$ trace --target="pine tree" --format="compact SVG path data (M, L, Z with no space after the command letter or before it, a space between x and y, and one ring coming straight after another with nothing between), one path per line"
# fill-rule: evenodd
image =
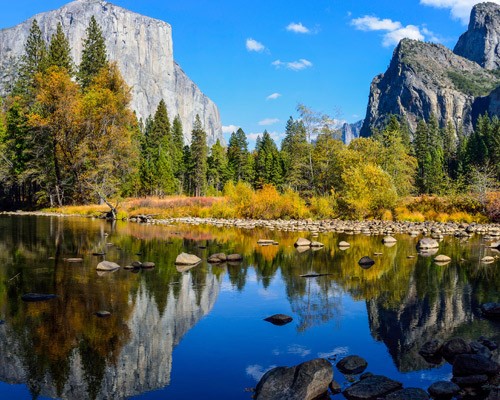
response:
M173 168L174 175L178 182L179 186L178 192L181 193L182 191L183 184L182 182L185 171L185 166L183 162L183 157L184 139L182 123L178 114L174 119L172 127L172 141L171 152L172 156Z
M221 144L219 139L217 139L216 143L212 146L210 155L207 160L208 166L207 180L210 187L214 188L217 192L221 192L225 184L229 180L230 174L228 164L227 156L225 148Z
M290 186L295 190L301 191L307 188L308 181L307 177L308 173L308 146L306 132L304 125L302 121L295 121L291 116L286 124L285 135L281 148L281 156L283 165L284 183Z
M260 188L265 184L271 184L278 186L282 184L283 171L282 170L282 165L279 152L274 141L266 130L263 134L262 139L257 142L256 147L255 163L254 168L255 173L254 178L254 185L256 188Z
M249 157L248 144L245 132L240 127L237 131L232 133L230 137L228 149L228 158L229 166L232 175L232 179L236 182L240 180L251 183L251 167L249 161Z
M61 23L58 23L56 33L52 36L49 47L48 54L47 67L57 66L57 67L65 69L70 76L73 76L74 70L74 66L73 61L71 57L71 49L68 40L63 31Z
M77 78L82 88L85 89L89 86L93 79L99 72L103 68L107 65L108 61L106 47L101 27L98 24L94 16L92 16L86 31L86 37L83 41L82 59L79 68Z
M175 192L177 188L177 184L173 172L173 161L171 151L172 144L171 127L167 111L166 104L162 98L155 113L150 137L149 148L153 155L152 157L155 170L154 169L155 192L160 195L171 194Z
M47 65L47 46L45 42L36 18L32 24L27 41L26 41L24 53L21 59L19 67L19 76L15 86L15 93L20 95L26 100L31 100L34 96L35 75L45 69Z
M193 173L194 196L199 197L205 195L207 187L207 156L208 150L206 142L207 138L206 132L204 130L199 115L197 114L193 125L191 149L191 156L194 168Z

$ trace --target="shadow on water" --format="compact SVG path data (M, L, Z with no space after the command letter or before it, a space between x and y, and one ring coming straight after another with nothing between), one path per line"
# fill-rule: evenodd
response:
M383 246L381 237L322 234L318 239L326 245L322 250L298 252L293 246L297 233L177 225L173 226L143 225L119 222L114 225L98 220L46 217L2 217L0 221L0 319L7 321L0 328L0 377L3 382L26 385L32 397L101 398L112 392L116 398L123 398L162 388L170 384L173 350L197 323L211 311L219 298L225 279L233 293L245 293L251 276L264 291L274 285L283 287L286 298L296 319L295 334L302 334L328 323L340 330L346 309L343 300L346 295L356 301L364 301L371 338L384 343L397 369L402 372L415 371L434 367L418 355L419 348L430 338L447 339L456 335L473 339L481 335L499 337L499 325L481 317L479 306L484 302L497 301L500 282L498 262L485 266L477 261L488 251L478 236L466 242L447 237L441 245L440 253L452 256L452 262L446 266L436 266L430 257L417 256L415 248L417 239L399 235L394 247ZM96 274L95 266L104 259L126 266L135 261L153 261L157 266L152 270L121 270L103 275ZM185 272L179 272L173 263L180 252L194 253L204 260L201 264ZM211 253L242 253L244 262L210 266L205 260ZM57 294L57 298L46 302L26 303L21 301L21 295L28 292ZM377 262L369 269L360 268L357 261L368 254ZM270 238L278 241L280 245L258 246L257 239ZM341 251L336 244L343 239L351 243L350 248ZM94 314L101 309L112 313L108 318L99 318ZM323 274L315 279L299 277L311 273ZM82 257L82 262L68 262L67 258ZM104 256L91 255L104 252Z

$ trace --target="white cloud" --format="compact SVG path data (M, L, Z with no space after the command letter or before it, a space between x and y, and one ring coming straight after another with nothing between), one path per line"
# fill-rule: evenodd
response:
M422 41L425 39L424 35L420 31L419 27L412 25L405 26L406 27L389 32L384 35L383 42L383 46L388 47L392 45L397 45L402 39L407 38Z
M286 28L286 30L291 32L303 34L307 34L311 33L311 30L302 24L301 22L297 23L291 22Z
M364 16L364 17L353 19L351 23L356 29L364 31L394 31L398 29L402 28L402 24L397 21L393 21L389 19L380 19L376 17L372 16Z
M427 38L432 41L440 41L435 34L430 31L425 27L421 28L415 25L410 25L404 26L401 22L388 19L383 19L373 16L364 16L364 17L353 19L350 24L356 28L356 29L364 31L384 31L382 43L385 48L393 45L397 45L401 39L406 38L423 41Z
M261 43L251 38L248 38L246 41L246 47L247 51L262 52L266 51L266 47Z
M247 375L251 376L255 381L259 381L266 372L276 367L275 365L272 365L266 368L260 365L251 365L247 366L246 371Z
M279 59L272 62L272 65L276 67L278 69L282 67L295 71L299 71L313 66L312 62L309 61L305 59L300 59L296 61L288 62L283 62Z
M265 100L275 100L282 96L280 93L273 93L265 98L267 99Z
M280 120L276 118L267 118L265 119L260 121L257 123L261 126L267 126L275 124L279 122Z
M222 126L222 132L225 134L230 134L237 131L240 127L235 125L230 125L226 126Z
M483 2L485 0L424 0L420 0L420 4L430 6L437 8L441 8L450 9L451 16L455 19L459 19L462 23L467 24L469 20L470 14L472 8L475 4ZM500 5L500 0L488 0L495 3Z

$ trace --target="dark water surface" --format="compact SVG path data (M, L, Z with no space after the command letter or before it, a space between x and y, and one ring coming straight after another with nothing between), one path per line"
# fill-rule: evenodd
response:
M1 399L49 398L92 399L96 398L229 399L252 399L249 391L265 371L274 366L295 364L318 357L328 358L333 363L345 355L356 354L368 359L368 371L400 380L404 385L427 388L433 381L452 377L449 364L430 365L417 353L421 345L431 338L447 339L456 336L475 340L481 335L500 339L500 325L482 318L478 306L484 302L499 301L500 282L499 261L486 266L478 261L485 255L494 255L480 235L465 241L448 237L441 243L439 253L453 258L447 266L436 266L430 257L417 256L415 249L417 238L398 236L396 246L384 247L379 236L322 234L316 239L326 244L324 249L300 253L292 246L296 239L310 234L258 230L223 229L205 226L150 226L74 218L0 216L0 321L0 395ZM173 263L180 252L194 253L205 260L209 254L219 252L243 254L244 262L234 265L212 266L205 262L187 271L179 271ZM97 273L96 266L103 258L91 255L99 251L107 252L105 258L124 266L136 260L156 262L156 268L135 273L123 269L107 274ZM57 294L57 299L38 303L23 303L21 296L29 292ZM295 320L286 326L275 326L262 319L276 313L290 314ZM377 263L366 271L356 263L364 255L371 255ZM262 238L277 240L280 245L261 247L256 241ZM351 242L351 248L342 252L336 244L342 239ZM344 387L349 383L335 368L335 379ZM108 318L98 318L94 313L105 309L113 314ZM318 278L300 278L310 272L329 274ZM83 257L83 263L69 263L66 258Z

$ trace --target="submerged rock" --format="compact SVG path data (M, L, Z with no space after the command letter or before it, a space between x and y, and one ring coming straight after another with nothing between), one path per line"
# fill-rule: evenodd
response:
M402 383L390 379L384 376L378 375L374 375L364 379L352 385L344 391L344 396L349 400L370 400L379 398L383 398L389 394L402 388Z
M155 267L155 263L153 262L144 262L143 264L142 262L141 268L144 269L151 269Z
M368 364L366 360L356 355L352 355L344 358L339 361L336 365L340 372L344 374L356 375L362 373L366 369Z
M57 295L53 294L46 294L32 293L29 293L22 295L21 298L23 301L30 302L37 302L50 300L58 297Z
M201 260L198 256L191 254L186 253L182 253L177 256L175 263L177 265L193 265L197 264L201 262Z
M427 237L420 239L417 244L417 250L424 250L435 249L439 248L439 244L437 240L430 238Z
M65 260L69 263L78 263L83 262L83 258L68 258Z
M293 318L287 315L283 314L276 314L271 316L264 319L266 321L271 323L275 325L281 326L290 323L293 319Z
M109 311L101 310L102 311L98 311L94 314L97 316L101 318L105 318L111 316L111 313Z
M122 267L119 265L113 262L107 261L102 261L96 266L97 271L114 271Z
M257 385L254 398L256 400L312 400L327 392L329 384L333 381L333 370L331 364L324 359L319 358L291 367L278 367L266 372Z
M311 242L310 247L317 248L325 247L324 246L324 244L320 242L316 241L312 241L314 242Z
M229 254L231 255L227 255L227 261L230 262L238 262L243 260L243 256L239 254Z

